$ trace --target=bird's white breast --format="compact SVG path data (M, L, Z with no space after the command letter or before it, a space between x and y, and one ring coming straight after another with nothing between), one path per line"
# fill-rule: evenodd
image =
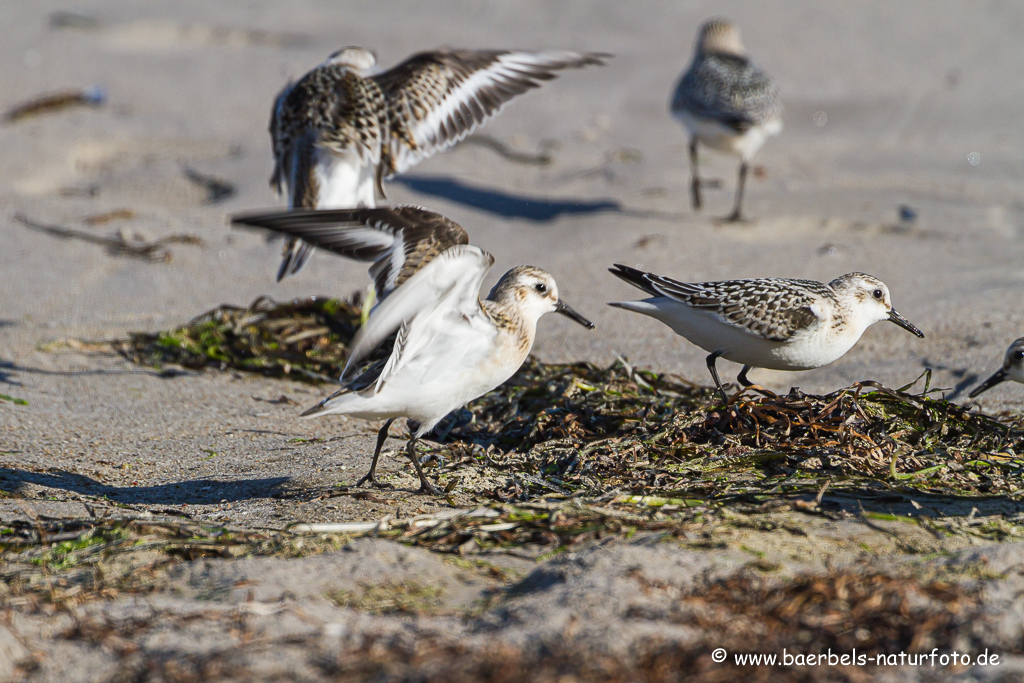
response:
M375 206L374 169L372 165L363 163L357 155L352 153L341 155L322 148L317 148L314 170L318 189L317 209L321 209L366 207L371 208Z
M739 156L745 161L749 161L764 144L769 136L778 134L782 128L782 119L775 119L763 125L754 125L744 131L740 132L715 120L696 116L685 110L678 110L673 113L683 124L691 135L701 143L714 149Z

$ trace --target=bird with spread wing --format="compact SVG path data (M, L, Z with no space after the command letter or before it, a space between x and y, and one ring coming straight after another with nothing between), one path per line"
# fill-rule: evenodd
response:
M558 312L591 329L593 324L561 300L554 277L539 268L521 265L506 272L484 300L479 297L480 287L495 258L470 242L463 227L441 215L413 205L388 208L253 213L232 217L233 224L272 230L349 258L370 262L378 301L351 343L350 356L342 376L342 388L302 414L309 417L339 413L365 419L386 419L379 432L370 470L357 484L381 485L376 476L376 463L392 422L401 416L419 422L405 449L425 492L437 493L435 488L425 476L415 452L415 444L447 414L502 384L518 370L533 347L538 319L548 312ZM394 342L390 354L349 379L350 371L393 334Z
M374 74L376 59L372 52L356 46L339 51L281 91L274 102L269 126L275 162L270 186L287 196L289 209L317 209L374 207L378 196L383 197L383 179L404 171L424 159L459 142L487 120L498 114L511 99L554 78L559 70L602 64L608 55L597 53L443 49L417 54L389 70ZM277 279L299 271L310 254L309 243L289 238Z

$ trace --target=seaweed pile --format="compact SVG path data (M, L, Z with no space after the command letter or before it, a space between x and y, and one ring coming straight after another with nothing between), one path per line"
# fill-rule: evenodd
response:
M794 391L781 396L756 387L738 393L723 407L712 392L664 375L638 371L621 361L604 370L588 364L546 365L532 360L506 385L468 406L472 422L452 428L446 448L458 461L474 460L486 468L506 472L507 484L492 493L500 500L522 499L553 492L569 495L599 496L610 491L678 498L761 501L771 498L809 496L819 502L826 489L833 495L846 491L860 499L906 492L973 497L1000 497L1019 502L1024 495L1024 430L945 401L864 381L821 397Z
M223 370L232 369L259 373L271 377L283 377L316 382L336 381L348 357L347 347L359 326L362 314L361 299L358 294L348 301L316 296L280 303L267 297L259 297L247 307L223 305L199 315L187 324L169 331L131 334L129 338L111 343L114 349L133 362L156 367L172 364L191 369L210 368Z
M1024 431L1019 420L1003 422L930 395L927 379L922 393L887 388L873 382L862 382L820 397L795 391L780 396L756 386L737 393L724 407L712 391L669 375L635 369L622 359L606 369L588 363L544 364L531 357L511 381L458 412L435 431L440 444L430 462L448 492L469 493L474 500L523 501L546 495L596 498L624 493L675 500L756 501L796 497L827 505L839 497L861 500L905 498L907 494L1003 499L1014 512L1024 495ZM345 366L347 347L360 322L363 309L358 296L347 302L317 296L284 303L261 297L247 308L221 306L170 332L135 334L113 346L136 363L240 370L310 381L333 381Z

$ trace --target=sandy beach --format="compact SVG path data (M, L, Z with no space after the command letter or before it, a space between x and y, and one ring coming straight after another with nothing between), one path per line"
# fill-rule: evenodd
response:
M369 283L364 267L318 251L299 275L274 283L280 243L226 225L230 213L283 205L267 185L272 165L266 126L272 100L282 86L346 44L371 48L385 68L420 50L441 47L597 50L614 54L606 66L569 72L518 99L480 132L524 154L550 154L547 166L520 164L472 142L435 156L387 184L389 202L421 204L456 219L497 260L485 287L511 266L529 262L555 275L563 298L598 325L592 333L554 315L542 320L534 353L545 361L630 362L708 385L705 354L658 323L605 305L636 293L606 271L616 261L689 281L773 276L827 280L861 270L887 282L896 308L927 335L921 340L888 323L871 327L853 351L831 366L799 374L754 369L750 378L775 391L827 392L866 378L901 387L931 367L933 384L958 403L999 365L1006 346L1024 332L1024 194L1024 79L1024 4L940 0L889 2L514 2L80 2L70 5L46 1L0 5L0 57L6 75L0 106L4 111L43 93L103 85L104 103L0 124L0 393L28 403L0 402L0 520L79 517L110 510L189 515L193 520L253 528L404 517L445 507L443 502L402 492L369 500L346 496L311 500L282 495L351 481L366 468L378 425L342 418L302 421L297 414L326 394L327 388L230 372L188 372L171 377L65 340L101 340L172 328L221 303L244 305L264 294L279 300L316 294L346 297ZM759 152L745 198L752 224L720 226L713 219L730 210L737 162L712 152L701 155L704 173L722 184L706 192L706 213L689 210L686 133L668 114L668 97L690 56L699 23L716 14L734 19L754 60L776 79L785 107L785 129ZM516 627L491 624L501 641L521 648L534 624L562 615L542 638L593 612L606 630L588 630L589 644L615 641L613 624L629 622L630 641L654 626L637 623L622 585L605 612L594 606L601 582L638 562L621 546L558 558L566 582L548 589L532 564L515 567L536 584L516 613ZM53 636L77 616L25 616L9 605L0 632L0 659L47 651L47 664L24 670L0 662L0 680L111 680L119 658L98 640L59 644ZM354 586L360 557L374 558L380 572L417 573L465 588L451 604L469 604L495 582L466 578L428 552L366 539L348 556L302 560L310 578L337 574ZM879 531L850 525L813 531L837 546L769 549L784 574L823 569L833 552L838 567L857 564L856 543L876 544L891 568L923 560ZM171 589L152 598L158 609L200 612L202 581L279 581L256 601L280 599L289 570L229 569L210 563L181 569L173 579L190 591L175 608ZM17 221L17 216L106 238L124 231L152 240L173 235L196 235L202 244L169 244L169 262L130 258L83 239L60 239ZM742 563L738 540L725 550L676 556L661 546L636 551L669 583L703 568L716 575ZM346 633L399 630L398 617L349 617L349 608L315 604L316 586L298 597L315 629L347 619ZM200 651L190 643L228 628L151 632L142 650ZM976 402L988 413L1019 410L1024 387L1005 383ZM1022 554L1019 542L984 550L939 542L929 550L965 564L965 553ZM283 658L302 681L332 677L293 646ZM1007 661L1020 661L1020 605L1000 630ZM125 599L87 608L121 621L145 607ZM987 593L990 607L1024 578L1003 558L1007 580ZM242 674L198 669L191 679L151 671L152 680L219 680ZM289 666L258 664L248 680L282 680ZM454 616L435 616L405 634L445 631ZM293 633L262 614L270 643ZM56 663L62 647L82 658L79 668ZM246 601L245 591L225 587L224 606ZM968 667L965 680L998 680ZM722 377L733 378L739 366L721 362ZM403 461L386 457L381 467L394 473ZM90 225L87 219L117 211L108 221Z

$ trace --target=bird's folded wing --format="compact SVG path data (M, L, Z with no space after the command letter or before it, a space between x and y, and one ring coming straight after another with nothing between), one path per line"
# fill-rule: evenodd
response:
M351 259L374 262L369 271L374 279L377 297L382 301L430 262L451 247L468 244L468 235L460 225L441 215L416 206L399 206L387 208L330 210L305 210L262 212L232 216L232 224L267 229L301 239L308 243Z
M553 78L558 70L604 63L605 54L562 51L538 52L502 51L440 50L415 55L388 71L373 77L383 92L388 113L389 137L385 150L387 173L400 173L423 159L460 141L486 120L495 115L513 98Z
M740 56L715 54L702 59L684 74L675 91L672 104L673 111L687 111L698 117L717 121L738 131L742 131L754 125L762 124L781 116L782 108L775 86L769 77L745 58Z
M722 321L742 328L751 333L769 340L783 342L820 321L819 308L815 305L820 298L834 298L834 293L827 285L811 281L774 279L744 280L698 283L684 283L662 276L647 274L647 280L655 291L662 295L715 315Z

